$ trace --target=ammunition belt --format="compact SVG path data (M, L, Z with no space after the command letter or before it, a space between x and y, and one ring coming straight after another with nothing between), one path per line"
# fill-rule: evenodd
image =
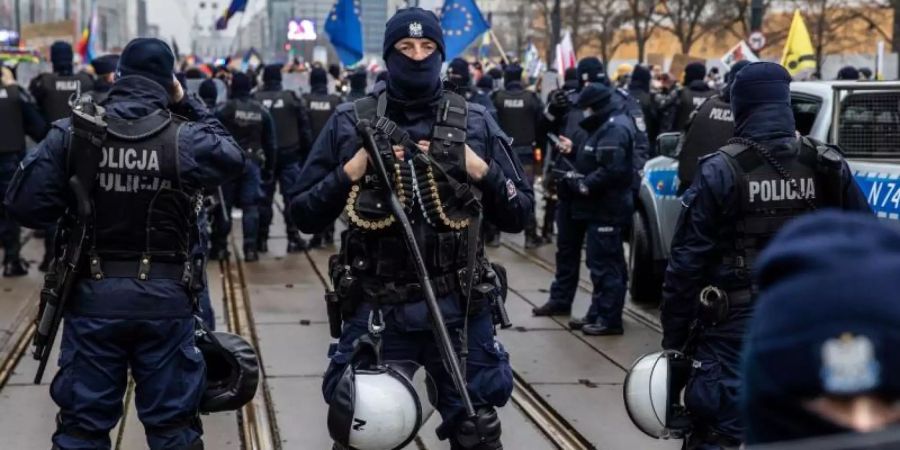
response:
M461 230L467 228L471 221L468 217L461 219L454 219L448 216L444 203L441 198L441 194L439 189L439 185L435 177L433 166L434 162L428 164L421 162L416 165L416 160L409 162L413 168L416 182L413 184L416 196L420 199L423 214L426 221L434 227L439 228L442 226L454 230ZM418 174L423 173L424 177Z
M345 210L349 219L353 225L366 230L381 230L389 227L395 223L396 219L393 214L389 214L383 218L377 220L364 218L357 210L356 204L362 189L360 183L356 183L352 187L346 203ZM394 163L394 176L393 185L396 193L401 204L407 205L411 199L405 187L411 184L411 172L407 171L405 167L398 162Z

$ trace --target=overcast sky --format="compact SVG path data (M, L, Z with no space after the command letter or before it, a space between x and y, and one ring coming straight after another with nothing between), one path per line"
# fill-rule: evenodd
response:
M220 3L220 12L224 12L225 7L229 4L230 0L151 0L147 2L148 16L148 23L159 26L160 32L159 37L168 42L174 37L182 49L190 48L191 39L192 9L189 5L195 5L200 1ZM240 22L241 18L240 14L247 14L248 18L259 10L264 9L266 3L265 0L249 0L246 13L239 13L234 17L229 25L229 31L233 32ZM210 24L200 23L205 27Z

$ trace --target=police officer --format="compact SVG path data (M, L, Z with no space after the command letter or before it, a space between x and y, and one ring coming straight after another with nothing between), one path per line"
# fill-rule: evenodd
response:
M350 89L346 97L346 101L353 101L366 96L366 91L368 75L364 67L359 67L347 76L349 83Z
M400 9L386 24L383 56L390 74L387 85L377 89L372 97L340 106L315 144L301 176L301 182L292 203L292 214L303 232L315 232L328 225L345 209L351 217L350 229L342 238L340 261L354 261L340 278L348 282L352 293L342 299L351 312L344 316L343 330L324 380L324 395L329 403L358 337L368 332L368 318L377 300L384 315L385 329L381 336L384 360L413 360L423 364L438 385L437 407L444 420L438 429L438 437L450 440L452 449L463 449L460 439L476 429L465 417L459 397L439 355L414 272L396 224L383 226L388 217L367 215L358 204L370 196L368 157L357 134L357 117L385 117L398 125L412 142L394 148L394 156L408 161L412 158L411 147L435 156L448 151L455 155L465 154L463 167L450 168L463 183L481 191L484 216L506 232L520 232L532 208L533 194L507 144L508 139L481 105L468 104L457 94L441 89L440 69L444 56L444 40L439 21L433 13L419 8ZM461 339L466 308L461 286L454 279L459 269L467 266L469 243L481 255L480 245L463 238L469 232L437 215L433 198L423 203L421 196L430 197L430 189L415 194L402 183L405 200L410 202L414 234L420 237L422 250L452 340ZM490 310L473 306L468 317L467 386L477 410L481 442L470 449L500 449L499 421L493 408L504 405L511 394L512 380L507 353L494 337ZM465 135L465 142L446 140ZM483 257L479 256L478 266L485 267Z
M57 41L52 44L50 49L52 68L52 73L43 73L31 80L28 89L46 122L51 123L59 119L68 117L71 112L69 101L70 97L77 92L90 92L93 88L93 82L88 74L82 72L77 74L73 74L73 51L71 45L62 41ZM45 254L38 268L42 271L46 271L52 259L54 252L54 241L57 225L53 223L45 231Z
M641 108L646 126L646 131L649 143L654 143L659 132L658 113L653 97L650 91L651 79L651 73L645 66L641 65L635 66L628 85L628 94L637 101Z
M694 62L687 65L684 70L683 81L683 88L673 91L662 108L661 130L666 132L683 131L692 112L708 97L715 95L716 91L710 88L705 79L706 73L706 66L700 62Z
M533 186L536 171L540 169L536 164L534 156L534 151L537 141L537 131L540 123L543 106L538 96L534 92L525 90L522 81L522 68L517 64L508 64L504 72L504 89L499 90L492 94L492 99L496 109L500 127L512 140L512 147L524 167L526 177L528 184ZM545 243L537 233L537 220L533 211L525 226L525 248L535 248Z
M853 66L848 65L843 67L838 71L836 79L840 81L858 81L860 78L860 74L858 70Z
M337 107L342 101L340 97L328 92L328 73L319 66L310 71L310 82L311 92L304 95L305 106L309 114L309 120L313 142L317 139ZM317 248L323 245L332 245L334 238L334 224L321 230L312 237L309 243L310 248Z
M489 95L481 91L472 88L471 74L468 62L461 58L454 58L449 64L447 70L448 89L450 89L466 98L468 102L479 104L484 107L497 119L495 106Z
M267 252L269 231L273 216L273 201L277 182L283 195L285 204L284 217L288 240L287 253L299 252L306 248L306 242L300 237L300 233L292 223L288 212L289 200L285 195L292 185L298 181L301 155L307 153L311 145L311 137L306 112L300 99L294 92L282 88L281 64L266 66L263 72L263 87L252 96L264 105L271 115L274 122L278 150L274 153L274 161L266 162L274 171L271 178L263 183L264 198L260 208L260 218L258 247L261 252Z
M567 158L574 156L573 168L560 178L558 214L557 267L556 277L550 288L550 300L569 305L577 283L582 249L586 239L586 264L590 271L593 288L591 307L583 318L570 320L570 327L574 330L580 329L586 335L618 335L623 333L622 316L627 279L622 239L622 228L628 225L633 211L633 198L631 187L633 172L633 155L637 131L630 120L617 120L614 116L621 115L621 107L613 94L613 89L601 83L593 83L582 89L575 106L583 111L583 118L579 124L587 136L581 148L573 149L571 140L563 137L559 151Z
M110 448L109 432L120 419L129 373L137 384L135 400L150 449L203 449L198 409L205 382L205 363L194 343L193 299L184 283L185 265L191 246L195 200L200 189L215 186L241 173L244 155L220 124L197 99L184 95L181 85L174 83L174 56L164 41L141 38L129 42L120 58L117 78L106 102L107 137L102 144L103 154L91 195L95 215L84 252L96 263L89 267L88 258L83 261L67 310L61 339L60 368L51 386L51 396L60 408L52 441L57 449ZM67 167L70 120L58 121L38 147L25 158L6 196L7 210L27 227L41 228L75 209Z
M900 338L895 331L900 327L900 308L895 299L900 286L900 236L894 227L869 215L828 211L808 215L785 226L760 257L757 279L761 290L756 312L750 322L741 363L741 378L744 384L741 403L748 444L754 445L848 433L858 433L849 439L843 435L841 447L830 445L822 439L792 448L843 448L847 449L896 448L896 428L900 419L900 406L895 402L900 394L900 368L896 351ZM891 441L868 441L864 434L890 428L895 430Z
M216 107L218 95L218 89L214 79L206 79L201 82L198 89L198 95L207 107L212 110Z
M114 80L114 76L118 62L119 56L115 54L111 54L97 57L91 62L96 78L94 82L93 90L90 93L96 103L102 103L106 98Z
M271 180L273 176L272 163L276 146L274 122L270 114L262 104L250 96L250 80L246 74L238 72L232 75L229 100L216 110L216 115L247 155L244 172L240 178L222 186L223 196L229 220L231 210L235 204L242 209L242 228L244 259L248 262L258 261L259 213L259 205L263 197L262 180ZM212 229L212 255L220 260L227 256L227 239L231 229L231 221L220 220L216 215Z
M738 411L738 361L746 322L752 314L756 289L749 280L759 253L783 223L817 208L835 207L851 210L869 211L869 207L837 149L796 135L789 88L791 77L783 67L774 63L750 63L736 74L731 90L731 108L735 122L735 137L730 144L702 160L693 183L682 198L683 210L676 227L664 283L662 304L663 348L685 350L695 361L685 395L685 403L695 421L694 431L688 441L688 448L715 448L739 445L743 428Z
M2 67L3 75L0 84L0 133L3 137L0 141L0 192L6 191L20 161L25 156L26 146L26 135L38 142L42 140L48 131L47 124L41 116L29 94L17 85L10 68ZM4 248L3 273L4 277L22 276L27 274L27 263L20 257L21 239L21 227L7 215L0 206L0 244Z
M649 156L649 147L641 108L638 102L622 89L612 88L601 61L595 57L586 57L579 61L576 68L578 83L578 90L559 89L550 93L541 124L542 129L558 134L577 155L583 147L589 134L579 125L584 118L582 109L574 107L581 89L590 84L597 83L610 87L613 100L610 105L617 109L610 114L610 118L624 127L634 131L633 147L629 153L633 159L630 168L632 175L632 196L640 183L639 172ZM533 308L532 312L534 316L569 315L577 286L581 253L558 249L556 258L557 272L548 301L543 305ZM559 214L569 214L560 211L572 209L570 204L562 205L571 199L560 194L557 210L558 241L573 242L584 242L583 231L578 234L578 228L570 228L575 232L575 236L563 236L563 227L559 222L566 219ZM554 168L563 172L572 169L572 158L560 156L554 158ZM570 322L575 328L581 328L581 319ZM629 222L618 228L624 233L628 228ZM627 208L633 208L633 202Z
M697 167L699 159L727 144L728 140L733 137L734 129L734 122L730 107L730 90L734 75L750 62L745 60L737 62L725 76L726 84L721 93L707 98L693 113L679 142L681 148L678 154L679 195L685 191L692 183Z
M496 110L493 103L490 98L493 86L493 80L490 75L484 74L478 80L475 84L475 88L472 92L472 96L469 100L470 102L480 104L490 111L496 120Z

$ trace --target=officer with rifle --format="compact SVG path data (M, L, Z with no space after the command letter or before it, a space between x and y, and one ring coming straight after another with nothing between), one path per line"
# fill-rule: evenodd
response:
M443 32L434 13L415 7L398 11L386 24L383 55L390 75L386 84L379 84L371 96L339 107L315 143L290 208L302 232L318 232L345 211L350 219L350 229L342 236L341 253L332 258L330 272L336 290L330 304L332 332L340 340L331 353L331 363L324 377L323 392L333 410L346 399L333 397L347 379L344 375L357 340L376 326L381 327L382 357L386 360L409 360L421 363L437 383L437 407L444 421L436 430L441 439L450 439L451 449L501 449L499 419L494 408L505 405L512 392L512 376L507 353L494 336L492 313L502 309L500 270L486 261L479 238L481 214L505 232L521 232L533 207L533 195L506 137L483 107L466 102L460 95L442 89L440 76L444 53ZM404 249L410 237L421 252L429 282L423 283L419 267ZM388 181L399 200L402 217L397 216L383 184ZM377 175L370 159L377 157L390 172L386 181ZM363 144L370 141L372 127L377 148L369 154ZM458 360L451 348L463 349Z
M75 75L73 64L73 49L69 43L62 41L56 41L51 45L50 52L52 67L52 73L43 73L31 80L28 90L34 99L46 122L51 123L62 118L70 117L71 109L69 103L70 97L80 92L87 92L93 90L93 81L87 73L81 72ZM54 252L54 241L56 233L55 225L51 225L45 232L45 252L38 270L46 271L52 259Z
M195 294L190 287L198 273L189 257L197 234L195 219L202 188L212 188L241 174L246 156L197 98L186 95L174 76L175 57L167 44L157 39L141 38L130 41L120 57L116 79L103 109L88 101L77 103L71 119L58 120L42 143L26 157L6 195L5 204L12 217L29 227L43 228L60 219L60 252L46 277L34 355L42 360L35 382L40 382L60 321L65 317L58 371L51 385L51 396L59 407L53 439L53 449L111 448L109 432L120 419L129 373L136 383L135 403L151 449L203 449L198 411L205 384L205 362L195 343Z
M744 428L739 416L738 404L741 387L738 375L741 349L747 322L753 314L758 288L751 280L760 253L783 224L821 207L870 212L869 207L838 148L797 135L790 97L791 75L776 63L758 62L747 65L735 75L731 88L731 108L734 118L735 137L717 151L701 160L693 182L682 198L683 209L676 227L664 282L661 315L663 331L662 348L686 352L694 361L684 400L694 424L686 448L719 448L740 446ZM691 335L696 336L685 349Z
M26 150L26 136L30 137L36 142L41 141L48 131L48 127L29 94L17 84L12 72L9 68L3 67L0 79L0 133L3 137L0 141L0 192L6 191L20 162L24 157ZM21 227L5 213L0 205L0 244L4 248L3 276L8 277L23 276L27 274L28 264L20 257L21 243Z
M258 241L258 251L267 253L269 232L274 213L273 206L276 185L280 186L280 190L284 199L284 218L288 240L287 253L299 252L306 248L306 243L300 236L299 232L292 222L288 211L289 200L286 196L292 185L297 183L301 168L301 156L307 153L312 143L312 139L305 109L300 99L293 91L282 88L281 64L273 64L265 67L263 73L263 86L252 96L267 109L274 123L277 146L277 150L273 153L274 161L266 162L273 172L271 178L264 180L262 187L264 196L260 206L260 217Z

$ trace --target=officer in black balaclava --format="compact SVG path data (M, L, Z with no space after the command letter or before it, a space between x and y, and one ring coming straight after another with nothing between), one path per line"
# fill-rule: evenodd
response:
M506 66L504 74L504 89L496 91L492 94L492 100L496 109L500 127L512 140L512 148L522 163L529 184L533 185L536 175L540 168L535 159L534 153L538 138L537 134L543 106L538 95L531 91L525 90L522 81L522 68L517 64L511 64ZM525 248L535 248L545 243L537 232L537 222L535 213L531 213L525 229Z
M496 110L494 104L488 95L479 95L478 90L472 88L471 74L469 64L467 61L461 58L454 58L449 64L447 70L447 84L446 88L452 90L466 98L470 102L480 104L486 108L496 118Z
M688 439L688 448L734 447L740 444L744 428L738 409L738 397L741 390L738 371L742 342L747 322L752 315L759 288L751 279L759 254L776 232L786 223L813 210L828 207L872 213L838 148L797 136L790 98L791 77L784 67L774 63L759 62L749 64L736 74L731 85L731 109L734 119L735 137L713 154L702 159L692 184L682 197L683 210L676 227L664 281L661 314L663 333L662 348L685 351L695 362L684 396L694 427Z
M2 66L3 75L0 79L0 137L0 192L6 192L18 165L25 155L26 149L26 135L36 142L41 141L48 131L48 127L29 94L17 84L10 69ZM4 248L3 277L26 276L28 264L20 257L21 241L21 226L7 215L0 205L0 246Z
M216 109L216 115L232 135L247 155L244 172L240 178L221 186L228 218L231 218L231 210L235 205L242 209L242 227L244 260L250 262L257 261L259 248L259 206L263 197L262 180L269 182L273 179L276 145L275 126L271 115L261 103L250 96L251 82L246 74L238 72L232 76L229 100ZM231 228L231 222L214 215L212 231L212 256L218 259L222 259L227 256L227 241Z
M366 91L368 75L364 67L359 67L348 75L347 77L349 81L350 89L346 97L346 101L354 101L365 96L366 95Z
M118 62L119 56L115 54L109 54L94 59L91 63L96 76L93 89L90 93L96 103L102 103L106 98L112 86L116 69Z
M81 218L71 217L78 208L69 180L74 172L97 171L86 185L93 206L82 260L61 262L74 265L73 287L60 334L59 369L48 389L59 410L51 429L54 449L111 449L110 431L121 421L128 384L136 383L134 400L150 449L203 449L199 410L206 386L206 363L196 346L195 263L190 254L196 243L196 200L202 190L212 189L241 173L244 154L218 120L193 96L187 95L174 77L175 56L164 41L138 37L123 49L114 83L104 106L107 134L98 137L103 155L97 161L83 155L70 157L75 148L72 123L68 118L55 122L44 140L25 157L4 200L8 212L28 228L43 228L63 217L60 227L68 227Z
M496 110L490 96L493 89L493 80L491 76L487 74L483 74L476 83L471 97L469 101L482 105L489 111L496 120Z
M305 109L308 111L311 130L311 138L314 143L337 107L343 101L339 96L328 92L328 73L320 67L311 69L310 76L311 91L303 96ZM318 248L324 245L332 245L334 241L334 224L313 235L309 243L309 248Z
M265 67L263 73L263 86L252 96L268 110L274 122L277 149L274 155L275 160L267 162L272 171L272 177L263 180L263 189L264 197L260 207L260 218L258 247L261 252L268 252L269 229L274 215L273 202L277 183L283 196L297 183L303 158L308 152L312 142L310 126L307 120L308 116L302 101L293 91L282 89L282 64L272 64ZM288 240L287 253L299 252L306 248L306 244L285 210L284 218ZM289 199L284 196L284 203L288 205Z
M492 79L493 83L493 87L492 92L501 89L503 85L504 73L503 68L495 66L488 70L488 75L490 75Z
M730 93L731 83L738 72L750 62L745 60L735 63L725 77L726 84L721 93L707 98L693 113L679 142L680 148L678 152L679 195L690 187L697 169L699 159L713 152L727 144L728 140L732 138L734 133L734 122L730 106Z
M706 66L700 62L694 62L687 65L684 70L683 81L683 86L671 94L665 105L661 106L661 119L660 132L683 131L692 112L709 97L716 93L707 83L705 79L706 73Z
M70 97L77 92L87 93L93 89L93 82L88 74L83 72L77 74L73 74L73 52L72 47L69 43L62 41L56 41L51 46L50 50L53 73L43 73L31 80L28 90L45 120L48 124L60 119L69 117L71 113L69 102ZM42 271L46 271L52 259L56 227L53 223L45 232L45 254L38 268Z
M502 131L484 108L442 88L440 75L444 54L444 38L437 16L418 7L399 10L386 24L383 56L390 74L386 85L378 85L371 96L339 107L315 143L290 209L302 232L319 232L345 211L351 221L333 266L341 272L334 275L343 287L339 297L344 313L340 337L324 379L323 391L332 408L340 408L342 400L334 397L337 386L352 380L344 374L358 338L369 333L368 318L375 309L382 311L386 330L381 336L383 360L410 360L422 364L434 377L438 388L437 407L443 421L436 431L441 439L449 439L451 449L500 450L500 421L494 408L507 403L512 389L512 374L504 347L495 339L489 303L499 292L484 285L485 292L472 297L485 306L468 308L458 273L469 265L467 254L471 249L477 256L473 274L489 277L479 238L470 240L473 212L447 196L450 176L462 185L455 190L463 196L470 188L480 191L484 219L496 224L503 232L521 232L533 206L533 194ZM385 148L390 145L385 166L401 172L392 182L409 208L409 216L450 335L455 344L468 348L465 369L477 417L467 418L431 331L431 322L398 224L390 211L378 208L388 200L381 194L357 130L358 117L379 125L376 140ZM403 169L410 160L415 169L407 182ZM426 151L437 164L415 156ZM462 331L468 310L468 335ZM468 344L459 342L464 334Z

